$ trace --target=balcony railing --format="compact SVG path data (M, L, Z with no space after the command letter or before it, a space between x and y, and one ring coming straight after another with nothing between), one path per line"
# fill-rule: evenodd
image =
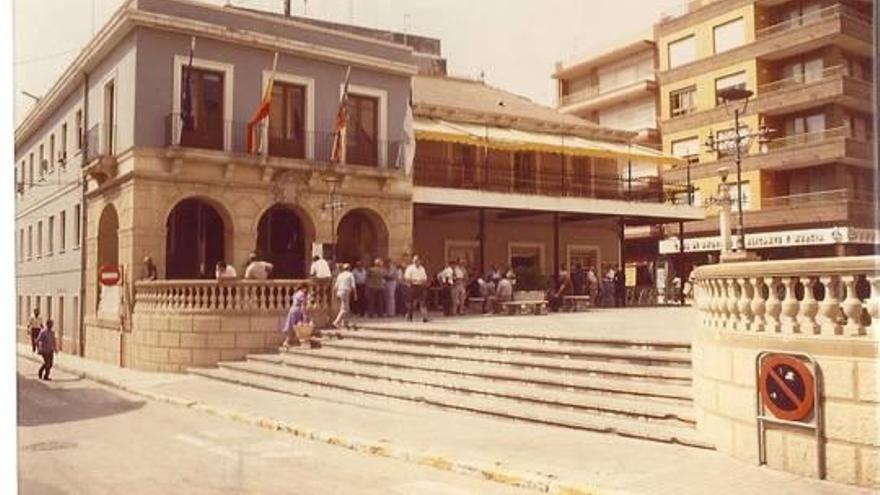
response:
M810 77L806 74L802 74L797 76L778 80L763 84L758 86L757 94L760 96L791 88L798 88L837 77L848 75L846 67L841 65L832 67L824 68L817 77Z
M326 309L330 307L330 285L318 285L309 280L236 280L220 282L212 280L160 280L136 282L135 310L140 313L148 312L182 314L227 314L257 312L265 312L271 314L284 313L290 308L293 295L298 287L302 285L309 287L308 309Z
M194 120L185 126L180 114L169 114L165 120L165 145L212 150L224 150L234 153L248 154L248 123L227 120L209 119ZM335 132L308 132L286 133L270 127L267 132L263 125L254 127L254 149L258 151L262 150L261 141L268 137L268 156L298 159L306 159L318 162L331 162ZM347 136L346 164L377 167L398 168L401 163L401 157L404 140L390 140L365 139L350 131Z
M606 199L658 203L672 202L675 196L687 190L683 185L664 183L655 177L642 177L629 179L622 177L585 176L573 173L562 173L543 170L539 173L534 170L520 173L510 166L488 166L483 165L465 166L460 163L451 163L439 161L417 161L415 165L414 184L418 186L475 190L482 191L550 196Z
M594 98L602 94L607 94L642 85L649 81L653 81L653 74L649 76L643 76L637 80L602 88L600 85L591 85L584 88L561 97L561 105L565 106Z
M844 189L829 190L783 196L771 197L762 199L762 208L787 207L800 206L818 203L839 203L845 201L872 201L872 193L868 191L861 191Z
M117 151L117 130L115 125L109 126L103 123L97 123L86 132L85 140L86 144L85 153L85 158L87 163L99 158L114 155Z
M831 6L791 19L756 30L756 39L761 39L804 27L806 27L831 19L846 17L865 23L870 24L871 20L856 11L839 3Z
M696 306L702 314L704 327L729 332L764 335L785 334L793 338L815 338L844 336L876 339L880 331L880 257L876 256L733 263L701 267L695 271L695 296Z
M766 151L774 151L818 143L826 142L847 137L849 132L849 128L845 126L813 132L794 134L770 140L766 143Z

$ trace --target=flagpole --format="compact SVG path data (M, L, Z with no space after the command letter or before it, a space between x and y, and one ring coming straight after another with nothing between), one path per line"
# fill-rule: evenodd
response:
M264 158L268 157L269 149L269 137L270 133L269 127L271 120L267 111L267 115L264 117L265 123L262 129L261 136L262 134L262 154ZM266 98L271 101L273 89L277 71L278 53L276 50L273 59L272 72L269 80L267 84L267 91Z

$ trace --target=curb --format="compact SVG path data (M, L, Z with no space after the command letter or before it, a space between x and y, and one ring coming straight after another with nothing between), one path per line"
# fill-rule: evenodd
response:
M80 370L73 366L57 363L53 366L67 373L144 398L185 408L272 431L282 432L304 439L344 448L358 453L393 459L477 478L510 486L555 495L635 495L631 492L612 490L566 482L551 474L510 470L500 467L500 461L493 464L458 459L395 447L387 442L376 442L319 431L266 417L215 406L179 397L142 390L92 372ZM36 356L17 351L18 357L37 363L43 362Z

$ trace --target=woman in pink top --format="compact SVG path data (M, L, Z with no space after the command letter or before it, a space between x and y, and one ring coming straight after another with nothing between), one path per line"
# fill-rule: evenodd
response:
M294 338L294 326L306 322L306 315L305 311L307 300L307 288L301 284L297 289L293 296L292 301L282 332L286 336L283 346L288 348L291 344L291 339Z

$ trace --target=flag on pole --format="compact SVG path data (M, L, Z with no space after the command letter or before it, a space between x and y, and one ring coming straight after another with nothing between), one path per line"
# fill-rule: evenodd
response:
M346 132L348 112L348 97L351 68L352 67L348 66L346 72L344 83L340 99L335 125L334 138L331 159L331 163L345 163L346 157Z
M412 88L411 88L404 121L403 125L404 135L406 140L402 146L402 151L399 155L398 160L402 162L403 168L406 176L412 175L416 144L415 135L413 111L413 107Z
M184 76L183 86L181 94L181 118L184 130L192 130L194 127L194 121L192 113L192 101L193 97L192 78L193 61L196 39L193 35L191 39L189 59Z
M273 62L272 71L262 99L252 118L247 124L247 149L249 153L255 154L266 144L264 139L259 139L259 147L256 134L258 130L258 125L262 120L266 119L268 128L268 118L270 111L274 82L276 75L278 57L278 53L275 51Z

